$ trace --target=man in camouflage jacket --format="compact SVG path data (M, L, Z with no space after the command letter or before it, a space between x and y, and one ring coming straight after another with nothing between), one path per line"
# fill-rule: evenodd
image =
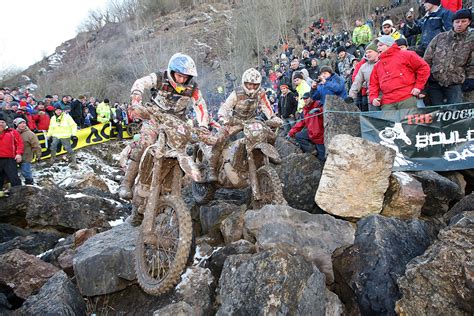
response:
M456 12L453 18L453 29L447 32L440 33L430 42L424 56L425 61L431 66L431 73L428 83L427 92L430 98L432 105L451 104L462 102L462 94L461 87L466 79L468 67L471 63L472 56L474 49L474 35L468 29L472 19L470 10L463 9Z

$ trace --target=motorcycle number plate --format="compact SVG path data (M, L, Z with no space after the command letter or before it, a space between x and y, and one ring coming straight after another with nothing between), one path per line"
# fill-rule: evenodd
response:
M249 128L252 131L259 131L263 129L261 124L259 123L254 123L250 125Z

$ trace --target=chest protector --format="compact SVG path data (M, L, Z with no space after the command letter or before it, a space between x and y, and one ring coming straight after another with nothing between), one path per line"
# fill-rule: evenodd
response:
M258 93L255 94L255 96L250 96L246 94L244 89L240 86L234 90L236 94L237 101L234 107L232 116L242 120L247 120L255 117L257 113L257 109L259 102L260 97L259 96L262 91L259 89Z
M198 84L192 80L187 86L185 91L181 94L177 93L173 86L169 83L166 72L157 72L157 79L156 88L151 88L151 102L157 105L163 111L174 115L183 120L186 118L186 113L193 112L193 106L192 97Z

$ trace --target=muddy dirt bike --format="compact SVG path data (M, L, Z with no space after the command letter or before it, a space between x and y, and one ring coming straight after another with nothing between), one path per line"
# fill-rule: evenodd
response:
M209 202L214 196L217 187L240 189L250 186L252 195L251 208L258 209L267 204L275 204L286 205L287 203L283 196L281 182L275 170L270 163L282 163L279 154L273 145L277 136L270 128L277 128L281 124L270 120L264 121L255 119L244 121L236 119L232 119L227 125L230 129L229 134L233 134L239 130L243 131L244 137L227 143L223 150L219 163L218 182L205 182L193 181L192 186L192 193L195 200L199 205ZM206 150L212 150L209 146L201 144L194 152L193 159L203 173L208 169L205 158ZM203 179L208 178L203 175Z
M141 107L141 112L147 112L148 118L156 121L159 125L157 141L146 149L140 161L138 178L134 190L133 204L137 207L141 208L140 213L145 214L140 228L135 251L135 266L138 283L145 292L154 295L158 295L164 293L176 285L186 265L190 251L192 240L192 225L190 213L181 196L182 181L184 173L189 174L194 181L203 181L197 167L193 167L191 157L185 154L186 145L194 139L203 142L203 138L196 138L196 130L191 127L173 115L164 113L149 105Z

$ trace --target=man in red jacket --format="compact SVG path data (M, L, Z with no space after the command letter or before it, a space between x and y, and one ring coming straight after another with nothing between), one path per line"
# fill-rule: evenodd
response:
M316 152L319 160L324 161L325 159L324 132L323 121L323 117L321 113L323 109L319 101L315 101L310 98L310 93L308 92L301 96L305 103L303 110L304 119L296 123L294 127L289 131L288 136L290 138L295 138L297 143L304 152L311 153Z
M370 77L369 94L370 103L376 106L381 106L383 110L395 110L412 108L416 108L417 100L416 98L424 87L430 75L430 67L425 61L414 52L400 49L391 36L382 36L377 39L377 48L380 54L378 62L374 67Z
M441 6L449 10L454 13L462 8L462 0L441 0Z
M21 185L21 181L18 175L17 164L21 162L23 152L24 148L22 139L19 133L14 129L8 127L2 113L0 113L0 191L4 183L5 175L13 187Z

